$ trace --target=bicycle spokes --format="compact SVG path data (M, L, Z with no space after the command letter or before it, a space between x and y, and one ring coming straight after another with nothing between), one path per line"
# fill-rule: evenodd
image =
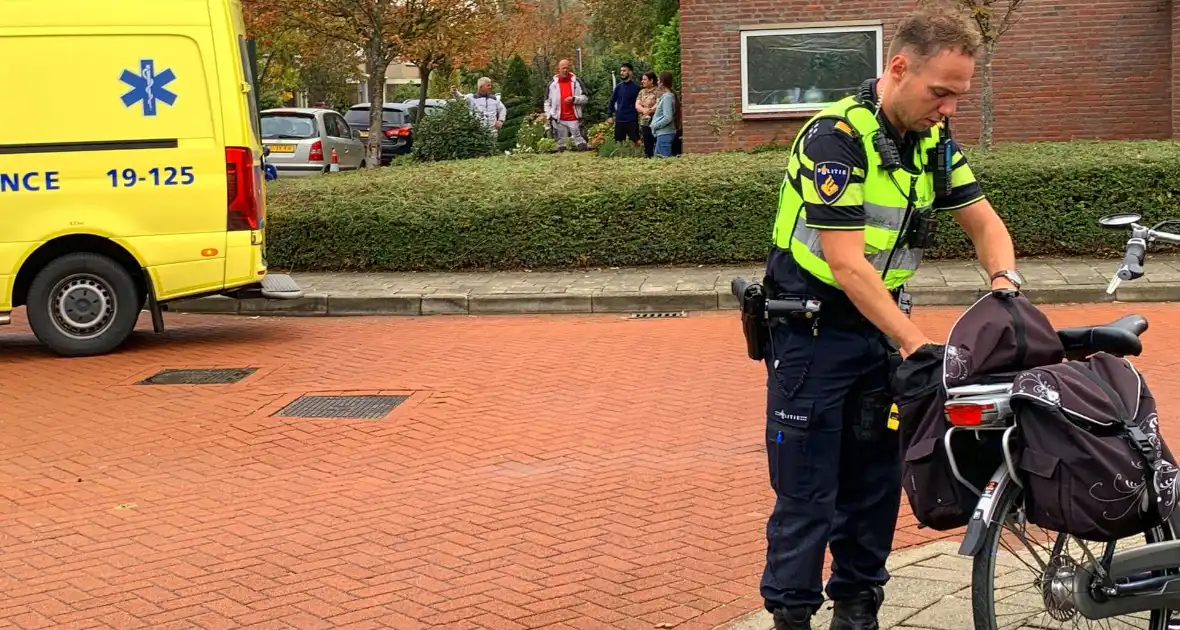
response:
M1106 543L1091 543L1055 532L1049 532L1028 525L1017 511L1009 514L1000 537L995 569L993 592L996 627L1017 630L1032 629L1099 628L1107 630L1156 630L1161 626L1152 626L1152 613L1144 612L1113 618L1095 620L1086 618L1075 605L1077 599L1076 584L1084 584L1099 589L1108 584L1104 570L1095 570L1104 560L1108 563L1113 549ZM1119 541L1119 549L1126 549L1143 544L1143 540Z

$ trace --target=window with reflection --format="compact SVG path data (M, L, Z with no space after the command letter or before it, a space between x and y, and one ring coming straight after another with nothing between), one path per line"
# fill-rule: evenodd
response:
M882 63L882 29L880 25L864 26L843 26L743 31L741 37L743 113L808 111L821 109L828 104L855 93L864 80L880 75Z

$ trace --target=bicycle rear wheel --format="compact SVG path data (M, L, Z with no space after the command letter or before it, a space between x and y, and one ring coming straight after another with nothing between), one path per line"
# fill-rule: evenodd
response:
M972 580L972 605L975 630L1000 630L1098 628L1105 630L1169 630L1172 611L1160 610L1098 620L1087 619L1069 603L1074 573L1084 570L1084 564L1102 559L1106 544L1083 541L1062 533L1042 530L1024 521L1023 490L1013 483L1000 498L996 510L997 520L986 532L983 549L974 558ZM1138 537L1117 541L1116 550L1172 539L1176 536L1169 522Z

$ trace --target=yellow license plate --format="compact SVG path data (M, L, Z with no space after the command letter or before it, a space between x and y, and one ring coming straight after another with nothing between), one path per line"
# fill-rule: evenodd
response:
M278 153L295 153L295 145L270 145L271 152Z
M360 130L358 135L362 138L366 138L369 136L369 132L366 130Z

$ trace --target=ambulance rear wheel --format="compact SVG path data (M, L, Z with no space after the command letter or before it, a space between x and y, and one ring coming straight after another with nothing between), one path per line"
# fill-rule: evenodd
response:
M57 354L70 357L101 355L111 352L125 342L133 331L139 315L139 292L131 275L124 267L108 257L93 253L73 253L54 259L37 274L30 285L26 304L30 326L38 340Z

